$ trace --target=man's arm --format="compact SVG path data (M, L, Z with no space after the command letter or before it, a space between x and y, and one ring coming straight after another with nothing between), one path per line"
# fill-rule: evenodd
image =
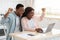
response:
M2 18L0 22L1 25L3 25L7 23L9 23L10 17L8 14L7 18L3 17Z
M3 16L0 22L0 24L4 24L9 22L11 16L8 15L14 10L11 8L9 8L7 12L4 16L4 18Z
M9 14L10 13L14 10L11 8L10 7L4 16L6 19Z

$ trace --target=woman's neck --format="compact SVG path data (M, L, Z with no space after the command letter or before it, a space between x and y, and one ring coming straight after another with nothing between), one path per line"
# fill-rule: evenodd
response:
M28 20L32 20L30 18L26 17Z

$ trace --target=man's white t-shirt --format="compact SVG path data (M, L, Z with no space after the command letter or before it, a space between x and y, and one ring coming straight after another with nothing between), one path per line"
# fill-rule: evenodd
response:
M19 26L20 28L19 23L20 25L19 21L19 18L20 17L16 16L16 25L15 32L19 32Z

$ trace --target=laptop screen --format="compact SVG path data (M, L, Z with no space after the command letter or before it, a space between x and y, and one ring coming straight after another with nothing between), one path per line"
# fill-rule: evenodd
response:
M4 36L5 34L4 29L0 29L0 36Z
M53 28L55 24L56 23L51 23L53 24L49 24L47 29L46 32L50 32Z

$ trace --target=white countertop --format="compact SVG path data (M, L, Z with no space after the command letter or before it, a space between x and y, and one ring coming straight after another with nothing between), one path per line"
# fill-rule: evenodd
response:
M36 32L21 32L21 33L13 33L9 35L13 37L20 38L21 39L21 38L26 40L40 40L41 39L41 40L50 40L51 39L52 40L52 39L55 40L56 37L56 40L57 40L57 39L59 40L60 39L59 37L60 37L60 30L57 29L54 29L50 33L42 34L42 33L36 33ZM26 34L34 34L35 36L30 36ZM59 38L59 39L58 39Z

